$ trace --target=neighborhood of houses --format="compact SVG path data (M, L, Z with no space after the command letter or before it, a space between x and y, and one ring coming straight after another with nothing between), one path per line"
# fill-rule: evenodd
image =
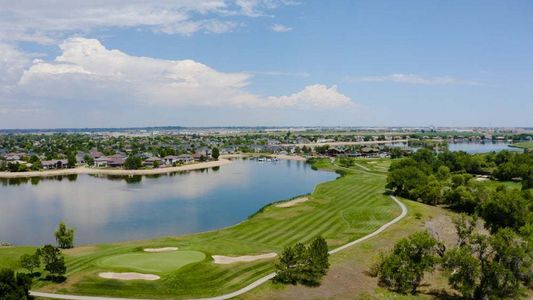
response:
M368 134L364 135L332 133L324 134L301 134L288 132L275 133L225 134L154 134L145 136L125 135L118 133L94 134L26 134L0 135L0 171L8 171L17 172L31 170L46 170L70 168L80 166L99 168L131 168L127 163L130 158L135 158L135 168L163 168L213 159L212 152L216 148L215 160L220 155L244 154L267 155L298 155L306 158L322 156L334 157L338 156L376 158L395 157L414 151L415 147L458 142L488 142L504 140L508 141L511 137L531 140L531 135L521 136L500 136L483 134L471 135L428 135L424 133L412 134Z
M95 149L85 152L78 151L74 156L75 162L69 162L69 159L63 154L63 158L53 159L48 159L30 152L16 152L0 153L0 163L4 163L6 170L15 171L20 171L20 169L11 169L6 167L13 164L25 166L22 170L36 170L32 165L38 161L40 165L38 169L49 170L70 168L76 166L85 166L97 168L124 168L128 157L138 157L142 162L142 168L161 168L174 166L209 160L213 159L212 154L213 148L204 147L191 154L187 154L158 156L148 152L133 154L117 151L115 154L107 155ZM263 145L253 145L242 148L235 146L224 147L219 150L220 155L243 154L263 154L298 155L306 157L328 156L331 157L339 156L362 157L390 157L387 145L375 145L363 147L355 147L351 145L329 146L326 141L321 141L314 146L296 146L282 145L278 143Z
M162 157L157 157L150 153L135 154L133 156L141 158L143 166L148 167L158 167L173 166L190 163L196 161L211 159L211 151L204 152L199 152L192 155L188 154L176 155L170 155ZM118 153L107 156L96 150L92 150L88 153L78 152L75 156L75 165L82 165L99 168L123 168L128 157L126 153ZM21 152L14 152L1 155L7 164L24 164L30 170L33 164L27 160L33 154ZM45 170L62 169L72 167L67 158L62 159L40 160L41 168Z

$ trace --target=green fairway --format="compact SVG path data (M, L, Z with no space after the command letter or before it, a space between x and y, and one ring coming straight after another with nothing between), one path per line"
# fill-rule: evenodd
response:
M230 256L249 255L281 251L284 246L300 242L307 242L319 235L324 236L331 250L372 232L401 213L401 209L385 194L386 173L380 170L389 162L376 160L376 163L368 164L370 172L357 166L340 169L343 175L335 180L319 184L309 196L309 200L294 206L285 208L269 206L251 218L237 225L223 229L193 235L99 245L72 252L67 252L66 257L69 279L66 284L56 285L37 283L37 288L41 290L84 295L98 295L145 298L191 298L213 296L237 290L272 272L275 260L260 260L252 262L217 265L210 259L200 260L178 267L183 258L176 258L177 262L172 262L172 267L162 266L162 262L147 263L131 263L137 258L133 255L148 247L177 247L181 250L201 251L208 257L212 255L226 255ZM152 282L108 280L97 277L99 272L124 270L131 270L133 264L144 272L157 269L162 279ZM315 167L333 171L340 170L325 159L315 163Z
M145 253L141 252L124 254L106 257L98 261L98 266L112 270L129 270L141 272L149 272L156 273L169 272L180 268L188 264L198 262L205 259L205 254L197 251L171 251L173 252L155 253Z

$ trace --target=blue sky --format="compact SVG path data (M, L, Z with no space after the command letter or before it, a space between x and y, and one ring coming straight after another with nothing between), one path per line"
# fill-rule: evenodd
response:
M254 125L449 126L533 126L533 1L332 1L250 0L163 1L148 4L143 1L90 1L80 4L57 0L54 5L36 5L30 1L0 1L0 110L0 127L86 127L176 125L201 126Z

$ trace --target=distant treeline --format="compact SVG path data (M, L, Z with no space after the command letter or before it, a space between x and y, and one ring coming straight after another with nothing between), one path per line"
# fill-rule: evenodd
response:
M533 180L533 153L519 153L504 151L498 153L480 154L471 155L464 152L443 152L438 154L428 149L423 148L409 157L394 161L391 165L387 181L387 188L391 190L393 194L432 205L443 204L460 211L478 214L484 218L490 228L494 231L502 227L510 227L517 230L521 227L532 223L533 217L533 198L532 194ZM513 180L521 183L522 189L514 188L508 188L503 184L496 185L485 181L489 178L505 181Z

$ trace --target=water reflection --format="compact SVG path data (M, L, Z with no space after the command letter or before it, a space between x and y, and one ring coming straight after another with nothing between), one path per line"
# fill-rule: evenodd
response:
M270 202L310 192L316 184L334 178L336 174L314 171L302 162L281 161L276 163L261 163L251 160L236 160L232 164L222 167L186 172L145 176L118 176L84 175L31 178L3 179L0 186L0 240L20 244L41 244L47 242L54 242L52 233L61 219L77 228L76 237L78 243L106 242L204 231L234 224L241 221L261 207Z

